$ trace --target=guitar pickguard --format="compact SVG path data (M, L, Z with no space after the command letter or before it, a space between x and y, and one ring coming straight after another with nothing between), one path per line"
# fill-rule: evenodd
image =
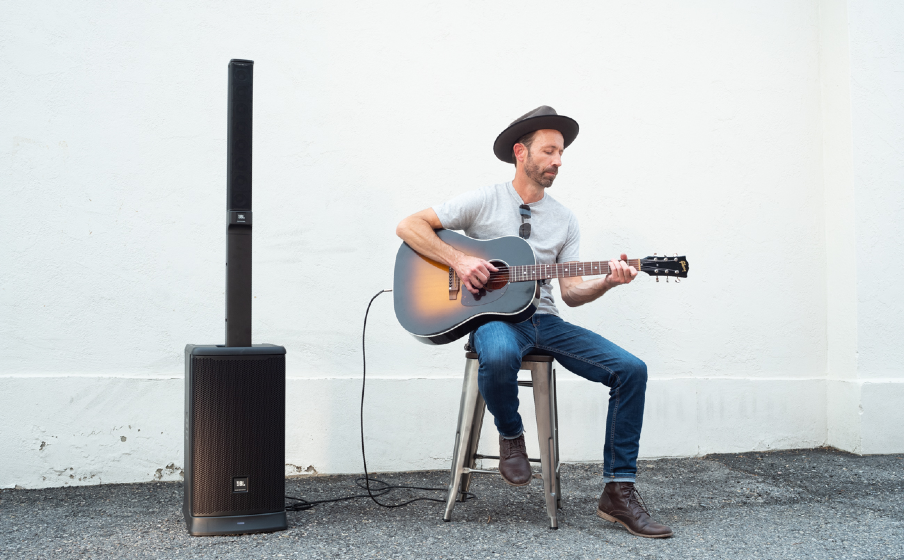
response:
M466 289L462 290L461 303L463 306L474 307L484 305L497 300L503 296L509 285L505 284L502 288L493 290L480 290L480 294L475 295Z

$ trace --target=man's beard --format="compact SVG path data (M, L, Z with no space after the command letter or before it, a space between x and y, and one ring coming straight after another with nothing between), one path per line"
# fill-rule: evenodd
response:
M545 169L541 169L539 165L535 164L532 159L529 152L528 153L525 163L525 173L527 177L544 188L547 188L551 187L557 173L557 169L554 167L549 167ZM545 175L546 171L554 174L551 178Z

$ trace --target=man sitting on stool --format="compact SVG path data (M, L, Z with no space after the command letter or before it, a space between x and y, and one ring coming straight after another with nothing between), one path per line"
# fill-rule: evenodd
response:
M658 538L672 536L671 528L654 522L641 504L634 486L647 380L647 366L639 359L598 334L561 320L558 313L549 283L541 284L541 300L537 312L528 320L516 324L499 321L489 322L472 332L470 342L479 359L478 386L500 434L500 474L507 483L517 486L528 485L532 475L526 452L518 398L517 376L523 356L533 352L551 355L566 368L580 376L610 387L604 446L604 488L596 513L604 519L622 524L634 535ZM441 205L423 210L406 218L397 226L397 233L414 251L453 268L467 289L476 295L496 268L485 260L464 254L440 240L434 231L438 229L462 230L473 239L488 239L519 234L532 246L538 265L579 261L580 228L573 213L546 193L553 183L562 164L561 156L578 134L578 122L558 114L551 107L542 106L518 118L495 139L494 154L504 162L516 164L514 180L465 193ZM609 261L610 275L585 281L581 277L559 278L561 299L572 308L595 300L614 287L632 282L638 271L627 264L625 255Z

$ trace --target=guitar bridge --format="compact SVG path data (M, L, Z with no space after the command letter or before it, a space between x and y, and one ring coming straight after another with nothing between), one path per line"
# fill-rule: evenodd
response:
M451 267L449 267L449 300L456 300L460 291L460 279Z

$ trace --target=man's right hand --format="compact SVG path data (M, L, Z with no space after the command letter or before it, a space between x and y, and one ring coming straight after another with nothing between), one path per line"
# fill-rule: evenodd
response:
M476 257L462 254L454 263L453 268L458 275L463 285L473 294L478 294L480 290L488 283L491 272L496 272L499 270L487 261Z

